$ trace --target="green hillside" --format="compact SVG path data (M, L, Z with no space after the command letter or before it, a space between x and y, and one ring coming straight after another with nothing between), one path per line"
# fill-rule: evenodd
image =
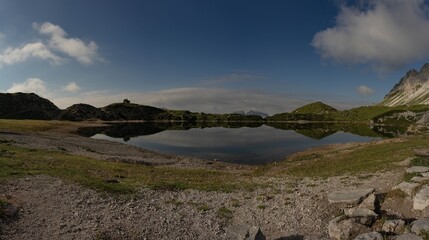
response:
M317 102L311 103L296 109L291 113L295 114L326 114L334 112L337 112L338 110L330 106L319 101Z

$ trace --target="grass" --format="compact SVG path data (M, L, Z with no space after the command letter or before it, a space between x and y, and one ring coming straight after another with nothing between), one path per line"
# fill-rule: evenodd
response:
M47 131L60 128L67 125L71 125L70 124L69 122L61 121L55 121L33 120L18 120L0 119L0 131L9 130L13 129L14 130L22 131L27 132L38 132Z
M392 169L396 167L392 163L401 161L406 158L414 155L412 151L414 148L425 147L429 146L429 135L421 135L402 139L401 141L395 140L376 143L352 145L349 147L338 149L332 148L328 148L324 150L312 151L296 154L288 158L288 160L272 165L261 167L258 171L260 175L274 175L278 176L285 175L291 175L299 177L311 177L324 178L332 176L345 175L367 174L379 171Z
M84 186L101 191L116 193L133 193L138 187L145 186L155 189L164 190L181 190L190 188L207 191L220 191L229 192L241 189L252 190L258 186L248 181L249 177L245 174L234 174L225 172L200 169L177 169L166 167L154 167L139 165L102 161L80 156L75 156L61 151L41 150L12 146L8 144L0 144L1 153L0 156L0 181L16 177L21 177L31 175L43 174L64 179L69 181L76 182Z
M218 217L222 219L227 220L227 221L232 219L233 215L233 211L225 207L222 207L218 209L216 213Z

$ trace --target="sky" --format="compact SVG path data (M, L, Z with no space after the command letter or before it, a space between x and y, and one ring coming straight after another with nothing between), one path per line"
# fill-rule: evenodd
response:
M290 111L310 102L321 101L341 109L378 103L410 68L418 69L429 60L429 2L422 0L290 0L286 1L276 0L120 0L0 0L0 92L33 92L50 100L63 109L77 103L85 103L100 107L128 98L131 102L170 109L185 109L197 112L220 113L255 110L271 114Z

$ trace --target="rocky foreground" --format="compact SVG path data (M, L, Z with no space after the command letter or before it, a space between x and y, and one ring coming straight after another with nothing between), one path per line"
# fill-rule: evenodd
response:
M252 191L238 190L231 192L210 192L194 190L155 190L143 187L135 195L115 196L98 192L61 179L42 175L31 176L0 183L0 199L9 204L0 204L5 217L0 217L1 239L264 239L377 239L381 236L394 239L405 239L399 237L424 237L427 218L426 202L429 197L426 191L429 187L425 185L429 169L416 167L408 168L409 160L401 163L403 167L392 171L352 176L338 176L325 179L300 179L286 176L278 177L254 177L253 182L265 187ZM184 167L188 168L211 167L237 171L237 167L212 164L208 165L196 160L158 154L122 144L90 139L77 136L54 133L42 134L2 134L2 138L20 146L42 149L65 149L71 154L78 154L93 157L96 162L108 160L130 162L141 160L151 164L168 164L174 167ZM406 170L415 177L408 183L401 183ZM350 194L358 196L350 201ZM414 188L402 188L406 185Z

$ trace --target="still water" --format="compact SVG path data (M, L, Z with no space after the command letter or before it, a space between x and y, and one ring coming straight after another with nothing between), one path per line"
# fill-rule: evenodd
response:
M289 155L310 148L330 144L352 142L366 142L382 138L381 136L364 131L366 136L361 136L355 133L346 132L342 130L327 128L305 128L297 129L293 127L281 129L269 126L229 128L221 127L178 129L159 128L159 126L153 127L140 125L130 126L129 124L125 127L116 126L116 129L101 129L89 135L93 138L122 142L132 145L159 152L177 155L196 157L209 160L213 160L243 164L261 164L268 163L285 159Z

